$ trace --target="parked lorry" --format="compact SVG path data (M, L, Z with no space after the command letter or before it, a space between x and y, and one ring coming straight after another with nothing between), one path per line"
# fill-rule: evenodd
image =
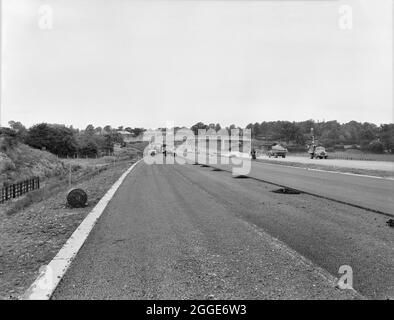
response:
M272 157L271 156L276 158L280 157L285 158L288 151L286 148L278 144L273 146L272 146L270 150L267 153L268 157Z

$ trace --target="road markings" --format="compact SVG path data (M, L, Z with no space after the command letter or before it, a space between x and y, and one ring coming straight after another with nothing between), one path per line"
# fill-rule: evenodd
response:
M53 259L47 266L41 268L39 276L24 294L19 298L23 300L49 300L59 283L88 237L93 228L118 189L125 179L141 160L139 160L130 167L112 186L98 203L82 222Z

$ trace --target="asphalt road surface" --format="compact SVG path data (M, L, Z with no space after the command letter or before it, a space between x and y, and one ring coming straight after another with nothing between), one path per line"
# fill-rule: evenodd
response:
M234 178L230 173L196 165L147 165L141 162L126 179L108 206L52 297L57 299L311 299L394 298L394 230L386 225L387 217L376 213L305 194L291 195L273 193L275 186L248 178ZM354 291L334 288L340 265L352 266Z
M335 200L388 214L394 217L394 179L374 178L359 175L353 175L295 167L289 167L281 165L252 161L251 170L249 176L306 192ZM231 171L231 166L227 165L216 165L214 166Z

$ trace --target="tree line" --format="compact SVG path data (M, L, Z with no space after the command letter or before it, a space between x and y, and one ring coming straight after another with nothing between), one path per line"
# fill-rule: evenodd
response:
M394 152L394 124L383 124L379 126L372 123L352 121L342 124L334 120L332 121L317 122L313 120L307 120L299 122L281 121L258 122L248 124L245 128L250 129L252 138L256 141L276 142L304 149L306 145L310 144L313 134L317 142L325 147L340 148L350 145L362 150L379 153L385 152ZM58 124L39 123L27 129L21 122L9 121L10 132L15 138L32 147L46 150L62 157L71 156L94 157L113 153L115 143L124 145L123 134L127 132L134 137L140 136L146 129L140 128L123 127L113 128L109 125L102 128L89 125L83 130ZM203 122L198 122L189 128L197 135L199 129L212 129L216 131L223 129L239 129L242 135L243 129L233 124L227 127L222 128L219 123L204 124ZM176 126L175 131L181 128Z
M276 121L249 123L245 128L250 129L252 138L258 140L270 142L277 142L281 143L302 149L307 145L311 143L313 134L319 144L329 148L344 148L344 146L349 146L366 151L381 153L385 151L390 152L394 152L394 124L383 124L379 126L373 123L352 121L342 124L335 120L331 121L317 122L313 120L307 120L299 122L281 121ZM221 129L220 124L205 124L201 121L190 127L196 135L199 129L214 129L217 131ZM239 129L242 134L242 129L233 124L225 128L229 131L232 129Z
M123 130L123 126L116 129L108 125L103 128L89 125L83 130L76 129L71 126L69 127L59 124L54 124L42 123L34 125L27 129L22 123L10 120L8 132L4 127L1 132L13 137L17 140L34 148L45 150L62 157L72 157L76 156L83 157L95 157L105 155L109 155L113 153L115 144L124 145L123 135L119 131ZM139 135L141 132L141 128L125 128L133 135Z

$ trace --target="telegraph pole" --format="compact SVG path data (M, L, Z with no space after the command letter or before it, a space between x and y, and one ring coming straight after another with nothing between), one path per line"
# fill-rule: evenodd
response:
M312 140L312 145L315 145L314 130L312 126L311 130Z

